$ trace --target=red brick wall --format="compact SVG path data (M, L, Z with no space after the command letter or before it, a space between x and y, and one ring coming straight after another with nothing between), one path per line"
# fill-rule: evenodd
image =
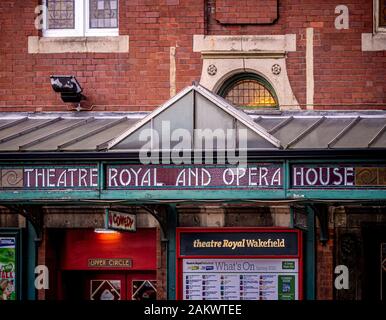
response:
M266 24L273 23L278 17L278 0L216 0L216 20L223 24Z
M361 52L361 33L372 32L372 0L352 0L345 2L350 12L350 27L347 31L334 29L335 8L342 1L334 0L319 1L313 0L279 0L279 19L274 25L221 25L216 19L216 0L120 0L120 34L130 36L130 53L88 54L27 54L27 36L39 35L34 27L35 7L39 0L2 0L0 4L0 39L2 44L0 48L0 111L66 110L58 95L51 90L48 77L52 74L73 74L80 80L90 104L99 105L93 110L150 110L169 98L169 54L171 46L176 46L176 71L177 91L199 79L202 65L200 54L192 52L192 34L214 34L218 35L245 34L286 34L293 33L297 35L297 52L288 53L287 64L289 79L298 102L304 105L306 82L305 57L305 31L307 27L314 27L315 99L316 109L368 109L385 107L386 102L385 59L386 51ZM240 10L238 14L242 15L245 10Z
M324 245L319 241L319 237L320 229L318 229L317 232L316 265L316 300L333 300L334 282L334 229L329 229L329 238L328 242Z
M292 88L299 103L305 104L306 94L306 63L305 59L306 39L306 28L314 27L314 62L315 90L314 103L319 106L314 109L332 109L336 110L353 109L385 109L386 101L386 83L385 79L386 61L386 51L372 52L361 52L361 33L372 33L373 0L352 0L344 2L336 0L317 1L313 0L300 1L296 0L287 0L279 1L279 20L273 25L224 25L216 21L216 0L208 0L208 4L211 8L207 29L210 34L297 34L297 52L289 52L287 62L287 71ZM341 4L347 5L349 10L349 30L336 30L334 25L335 17L335 7Z
M192 52L192 35L203 33L204 18L203 1L191 0L170 1L172 0L144 1L120 0L120 34L130 36L130 53L102 53L28 54L27 45L28 37L40 34L34 27L36 0L15 1L6 0L0 2L1 45L0 50L0 111L27 111L42 110L47 111L66 110L58 95L52 91L49 81L49 74L75 74L91 104L102 105L93 110L145 110L152 109L169 98L169 54L171 46L178 46L176 51L177 63L177 91L200 78L201 66L200 55Z

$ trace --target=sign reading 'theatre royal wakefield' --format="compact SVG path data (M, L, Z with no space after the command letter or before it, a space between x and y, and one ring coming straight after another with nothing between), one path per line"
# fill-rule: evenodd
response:
M292 230L285 230L281 231L244 231L236 232L232 231L212 232L203 231L193 232L181 232L179 238L179 254L182 256L247 256L247 255L254 256L264 255L267 256L295 256L299 254L299 232Z

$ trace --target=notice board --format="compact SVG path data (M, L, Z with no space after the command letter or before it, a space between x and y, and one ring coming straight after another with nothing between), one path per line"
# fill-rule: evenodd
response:
M302 265L301 232L295 229L247 228L243 229L233 228L200 229L196 228L177 228L177 235L177 298L185 300L297 300L302 299Z

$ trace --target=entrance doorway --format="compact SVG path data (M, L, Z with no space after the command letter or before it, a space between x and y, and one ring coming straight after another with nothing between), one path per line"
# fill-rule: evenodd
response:
M363 299L370 300L381 300L386 301L386 224L379 224L375 225L371 224L363 225L364 257L364 269L365 267L363 286Z
M155 272L101 272L79 271L66 271L62 273L63 286L62 290L63 294L63 299L68 300L151 300L156 300L156 276Z
M156 228L139 228L134 232L99 233L91 229L66 229L58 247L61 257L61 264L59 272L59 288L58 295L60 299L71 300L155 300L157 289L156 283L157 257L156 251L157 245Z

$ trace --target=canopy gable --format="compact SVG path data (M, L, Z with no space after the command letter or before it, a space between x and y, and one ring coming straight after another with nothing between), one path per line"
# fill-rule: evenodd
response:
M216 142L218 147L213 149L222 149L218 146L224 145L218 135L222 131L227 139L227 143L231 143L228 138L233 134L235 149L242 146L240 139L246 139L246 147L250 148L271 149L277 149L281 147L280 141L270 134L250 117L242 111L235 108L225 100L199 85L194 85L186 88L179 93L174 97L139 121L125 132L104 144L97 146L101 150L109 150L114 151L133 150L140 149L144 142L140 140L141 134L146 136L151 131L142 132L150 129L158 136L160 141L151 137L151 147L154 149L166 149L165 144L171 148L179 142L177 141L170 141L170 135L165 137L165 129L170 130L170 134L176 133L177 137L181 129L191 137L191 149L208 149L198 139L203 135L213 133L217 138ZM244 130L244 136L239 133Z

